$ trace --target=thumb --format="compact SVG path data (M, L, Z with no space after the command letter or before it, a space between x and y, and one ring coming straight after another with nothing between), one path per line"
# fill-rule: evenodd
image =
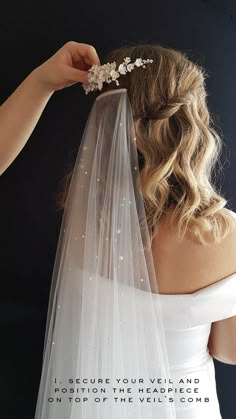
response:
M73 67L71 67L69 71L68 77L73 81L78 82L80 82L86 84L88 83L88 71L80 70Z

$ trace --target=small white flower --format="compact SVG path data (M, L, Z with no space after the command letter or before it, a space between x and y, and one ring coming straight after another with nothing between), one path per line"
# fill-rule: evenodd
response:
M131 61L130 57L125 57L124 62L126 64L127 64Z
M133 69L134 67L134 64L129 64L127 65L127 69L130 73Z
M124 64L122 64L124 63L120 64L118 70L120 74L126 74L127 70L126 72L126 68Z
M135 65L138 66L138 67L142 65L142 59L141 58L137 58L135 61Z

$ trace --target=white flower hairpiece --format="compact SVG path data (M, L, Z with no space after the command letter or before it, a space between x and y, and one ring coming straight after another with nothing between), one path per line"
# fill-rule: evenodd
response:
M151 59L142 60L141 58L137 58L133 63L129 62L131 61L130 57L126 57L123 62L119 66L116 70L116 62L108 63L100 66L95 64L87 71L89 72L88 77L88 83L82 85L87 95L89 91L97 89L101 90L104 82L109 83L115 81L117 86L120 82L116 79L120 77L120 75L127 74L127 71L130 72L134 69L134 66L140 67L141 66L146 68L145 63L151 63L154 61Z

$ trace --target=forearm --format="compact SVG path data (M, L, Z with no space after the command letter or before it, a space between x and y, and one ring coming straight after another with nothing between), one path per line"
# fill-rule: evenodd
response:
M25 145L37 123L47 103L53 92L48 90L42 84L37 76L37 67L24 80L4 103L0 107L0 175L4 172L17 156Z
M218 360L224 363L236 365L236 316L231 316L233 317L228 318L212 323L210 336L209 337L208 347L211 355Z

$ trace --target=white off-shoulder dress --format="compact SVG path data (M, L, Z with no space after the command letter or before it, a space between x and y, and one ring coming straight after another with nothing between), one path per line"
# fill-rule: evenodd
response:
M165 330L167 342L167 347L172 375L178 377L190 375L195 375L199 380L199 388L200 392L204 398L209 396L209 402L191 403L184 403L177 411L177 419L193 419L198 418L205 419L209 418L220 419L222 418L220 411L216 389L215 372L213 359L209 352L207 345L211 328L211 323L234 316L236 315L236 274L232 274L217 282L190 294L176 294L172 295L160 294L162 307L162 311L165 322Z

